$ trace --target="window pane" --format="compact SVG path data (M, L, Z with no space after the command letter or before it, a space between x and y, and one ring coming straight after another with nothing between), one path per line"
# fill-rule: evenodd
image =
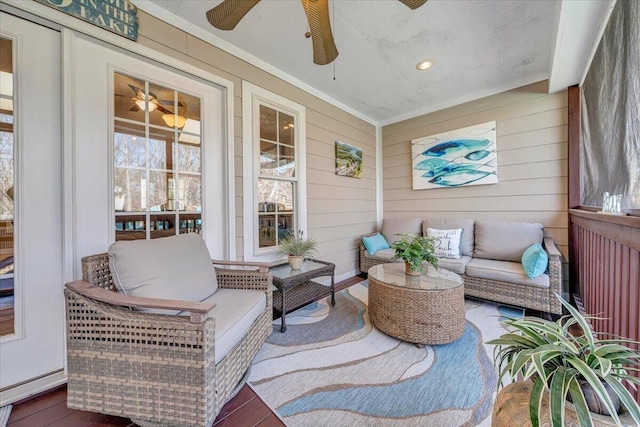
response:
M147 204L146 200L147 196L147 188L146 171L133 169L116 167L114 175L114 182L115 204L116 211L136 212L145 211Z
M290 214L278 215L278 245L280 240L290 234L295 232L294 227L294 220L293 215Z
M150 211L160 211L173 210L173 208L167 194L168 188L168 180L173 181L172 175L165 172L149 171L148 205Z
M292 212L294 203L293 192L294 183L268 179L258 179L258 198L259 208L267 206L270 212L273 207L278 212Z
M277 175L293 177L295 174L295 149L289 146L283 145L279 145L279 165L278 172L281 172Z
M143 80L119 73L114 73L114 116L120 118L124 118L137 121L144 123L145 119L145 108L147 108L145 89L145 83Z
M137 240L146 239L146 215L118 215L115 219L116 240Z
M172 89L152 83L149 83L149 91L148 96L150 105L149 124L157 126L174 128L175 110L176 112L175 101L176 92Z
M259 248L275 246L276 242L276 215L259 215Z
M277 159L277 145L273 143L265 141L260 141L260 173L268 175L274 174L274 170L278 167Z
M155 128L149 128L149 160L148 167L155 169L171 169L172 165L172 155L171 151L172 143L175 137L175 132L172 130L159 129Z
M13 131L14 115L13 108L14 104L13 91L13 40L4 38L0 38L0 97L0 281L3 285L3 292L0 301L1 305L7 309L6 313L12 313L9 309L13 309L14 299L14 228L15 224L14 209L14 137ZM1 322L0 335L14 334L13 314Z
M152 239L155 238L171 236L176 234L176 230L175 226L176 220L175 214L170 215L165 214L161 215L150 215L150 236Z
M202 191L201 184L201 180L200 176L181 175L179 179L181 183L180 188L181 188L180 201L180 210L184 210L190 212L200 212L202 209L201 195Z
M280 127L279 134L280 135L279 142L290 145L295 145L294 126L294 118L287 114L280 112L279 115L279 123Z
M271 108L261 105L260 108L260 139L267 139L273 141L277 141L277 111Z
M200 173L201 171L201 149L199 145L193 145L177 144L177 154L178 170L180 171Z
M201 215L187 214L180 214L179 216L180 234L189 233L193 233L191 232L199 233L201 232L202 222Z
M145 126L136 125L119 121L115 121L114 144L114 165L117 167L145 167L146 162Z

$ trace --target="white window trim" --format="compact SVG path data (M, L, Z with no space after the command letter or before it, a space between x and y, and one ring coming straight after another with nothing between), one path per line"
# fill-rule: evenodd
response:
M257 208L258 202L256 188L259 169L259 152L256 148L256 139L259 135L259 122L255 116L257 102L261 102L274 105L296 116L295 136L296 144L296 168L295 172L297 177L295 209L296 223L296 228L307 234L306 183L306 107L246 81L242 81L243 147L243 255L245 261L272 261L282 257L277 252L277 247L258 251L258 217Z

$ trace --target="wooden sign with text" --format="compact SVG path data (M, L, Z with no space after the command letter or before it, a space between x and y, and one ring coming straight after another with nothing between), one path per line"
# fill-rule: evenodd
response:
M138 34L137 7L128 0L33 0L51 7L127 38L136 41Z

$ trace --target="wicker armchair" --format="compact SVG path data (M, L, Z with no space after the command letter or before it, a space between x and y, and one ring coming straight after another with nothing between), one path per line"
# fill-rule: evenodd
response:
M107 254L101 254L82 258L83 280L67 284L65 289L67 325L68 391L67 403L70 408L126 417L143 426L159 425L176 426L210 426L222 407L244 383L251 361L272 330L272 305L271 276L266 263L215 262L218 286L224 288L261 290L266 293L267 302L265 311L256 319L246 336L219 362L215 364L215 319L207 317L207 313L215 307L215 303L191 302L134 297L117 293L112 281ZM189 312L190 316L152 314L131 310L130 307L168 309ZM222 268L217 265L239 266L240 269Z

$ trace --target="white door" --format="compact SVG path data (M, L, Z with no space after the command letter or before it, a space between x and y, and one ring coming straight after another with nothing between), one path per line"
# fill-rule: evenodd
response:
M1 131L4 144L2 155L2 177L13 180L11 191L5 190L2 195L5 208L2 213L6 228L11 227L14 235L13 270L15 319L12 332L0 337L0 405L16 396L17 390L27 390L34 380L45 381L53 376L63 377L64 361L63 249L62 226L62 173L60 33L4 13L0 13L0 36L2 40L2 73L0 77L0 112L3 116ZM13 146L13 153L6 147L9 140Z
M119 51L76 34L73 41L74 73L74 153L73 190L75 234L75 249L74 262L77 277L81 275L80 257L105 252L114 240L160 237L177 232L194 231L202 233L213 259L226 259L236 254L229 254L230 226L227 198L227 159L225 115L225 90L219 86L159 65L152 61Z

